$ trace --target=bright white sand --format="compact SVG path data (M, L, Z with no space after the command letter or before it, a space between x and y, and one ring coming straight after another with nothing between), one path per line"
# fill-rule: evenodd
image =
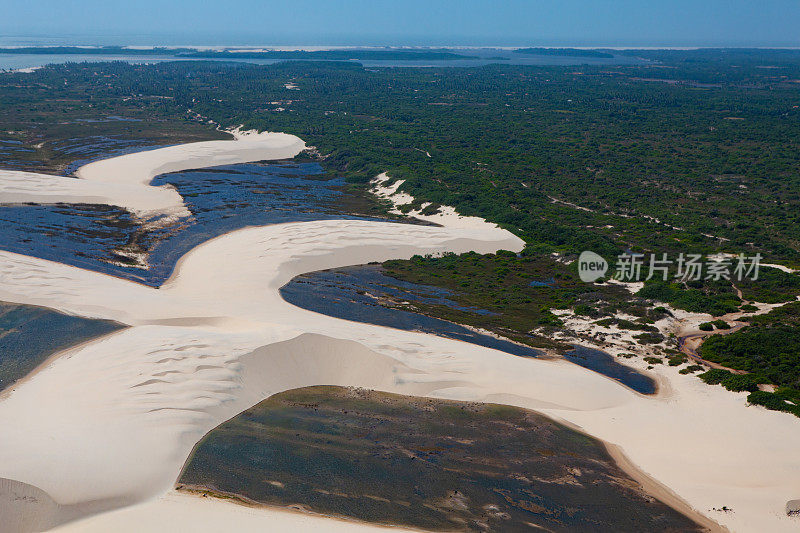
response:
M452 206L441 206L436 214L426 215L421 213L431 203L423 203L420 209L408 211L405 215L421 220L438 224L449 227L460 227L464 228L487 227L497 228L497 226L477 217L460 216ZM414 202L414 197L406 193L398 192L398 188L403 184L405 180L394 180L385 173L381 173L373 179L371 192L379 198L390 201L394 207L389 211L394 214L403 214L399 207Z
M282 529L303 528L297 521L286 524L272 511L229 510L230 504L168 494L194 444L212 427L274 393L306 385L351 385L393 392L462 400L501 402L537 410L579 426L591 434L620 446L633 463L675 492L697 510L737 531L794 531L800 522L785 515L785 502L800 497L800 424L794 416L745 406L745 396L702 384L696 377L679 375L676 368L657 368L664 392L656 398L643 397L604 377L564 361L522 358L474 345L423 334L339 320L294 307L281 298L277 289L298 273L426 253L521 249L522 241L485 221L461 220L452 226L432 227L365 221L305 222L239 230L210 241L187 253L166 285L158 290L68 266L9 253L0 253L0 300L44 305L81 315L116 319L134 326L68 352L19 385L0 402L0 476L45 492L55 502L46 508L52 526L79 514L162 498L72 525L77 530L115 531L119 530L176 531L176 520L197 522L223 520L229 530L253 530L256 521ZM14 508L0 498L0 514ZM734 510L728 514L709 511L724 506Z
M144 217L160 214L189 215L183 205L182 197L171 187L159 187L143 186L137 183L107 183L27 172L0 170L0 204L31 203L77 203L117 205Z
M385 533L411 531L403 528L391 528L307 514L299 511L256 508L233 504L211 498L204 498L172 491L155 500L55 529L60 533L74 532L89 533L135 533L159 531L205 533L229 532L234 533L283 533L291 531L297 533L337 533L344 532L367 533Z
M0 170L0 204L22 203L26 202L43 203L65 202L115 205L129 210L144 219L159 215L188 216L189 212L184 205L183 199L172 186L154 187L149 184L156 175L194 168L202 168L253 161L292 158L305 149L305 143L297 137L281 133L268 133L256 134L233 130L235 140L207 141L180 145L125 155L87 164L76 172L77 179L59 176L4 170Z
M764 263L761 263L761 266L779 269L780 270L787 273L793 273L797 272L797 270L787 267L783 265Z

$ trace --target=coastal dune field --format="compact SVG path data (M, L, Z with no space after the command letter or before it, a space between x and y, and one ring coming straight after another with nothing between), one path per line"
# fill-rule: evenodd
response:
M524 242L507 231L479 219L466 220L451 212L430 226L356 220L302 222L241 229L208 241L183 256L169 280L158 289L70 266L8 252L0 252L0 300L44 306L78 316L115 320L130 327L72 350L18 383L0 402L0 515L8 517L0 531L37 531L57 526L76 531L216 531L377 529L381 528L277 510L255 509L171 492L192 447L213 427L278 392L313 385L342 385L445 399L501 403L535 410L617 446L632 466L660 483L661 497L714 529L714 521L734 531L794 531L798 523L784 513L786 502L800 497L800 428L788 414L745 407L745 394L732 394L666 367L655 370L661 391L653 397L641 395L601 375L562 360L529 359L441 337L336 319L292 306L282 299L278 290L296 274L428 253L520 251ZM87 182L106 191L72 188L67 201L112 203L142 216L187 214L181 198L173 189L148 186L155 174L184 169L294 156L304 148L303 140L283 134L238 135L235 141L214 141L153 150L94 163L78 170L80 180L53 177L25 182L27 190L6 196L10 182L19 189L24 176L5 170L0 180L0 203L57 200L44 190L59 181ZM144 199L150 189L163 190L162 197ZM125 193L133 189L142 190L140 198Z

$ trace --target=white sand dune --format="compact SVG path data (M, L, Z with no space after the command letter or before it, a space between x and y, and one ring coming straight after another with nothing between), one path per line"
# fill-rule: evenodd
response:
M309 385L351 385L392 392L461 400L500 402L538 410L622 447L631 461L703 513L736 531L793 531L799 523L785 515L785 502L800 497L800 423L790 415L746 407L744 396L705 385L670 368L659 369L664 391L658 398L643 397L609 379L564 361L530 359L444 338L335 319L291 306L280 297L278 289L294 276L304 272L427 253L521 249L523 242L509 233L481 220L462 221L458 225L440 227L344 220L294 223L238 230L205 243L183 257L171 279L160 290L40 259L0 251L0 300L42 305L84 316L116 319L132 327L69 351L21 383L0 402L0 478L14 481L19 492L38 493L45 522L34 525L39 529L123 505L141 504L65 525L70 531L145 531L208 530L207 524L227 524L226 529L240 531L335 528L344 523L291 515L280 511L256 510L169 493L193 445L211 428L274 393ZM13 508L25 514L16 521L24 524L41 507L28 505L21 511L0 491L0 515ZM164 155L152 151L153 164L164 168ZM726 514L709 511L724 506L734 510Z
M429 202L423 203L419 209L402 212L400 207L414 202L414 197L406 193L398 192L399 187L406 181L401 179L393 181L386 173L381 173L372 180L371 192L379 198L390 201L393 207L389 212L399 215L403 214L421 220L438 224L449 227L471 227L480 226L486 222L482 219L477 217L462 216L451 206L440 206L435 214L423 214L426 208L430 206Z
M123 183L113 184L28 172L0 170L0 203L5 204L32 203L77 203L117 205L145 217L157 214L188 214L183 207L182 197L171 187L154 187Z
M0 170L0 204L25 203L55 203L59 202L115 205L127 209L144 219L159 215L186 216L190 214L177 191L171 186L149 186L156 175L194 168L204 168L253 161L292 158L305 149L305 143L295 136L279 133L248 134L233 131L235 140L208 141L185 144L130 154L89 163L76 172L78 179L36 173Z
M89 533L137 533L159 531L203 533L218 533L222 532L295 533L384 533L413 531L396 527L382 527L363 523L307 514L299 511L255 508L232 504L211 498L203 498L177 492L170 492L157 500L147 502L56 529L60 533L74 532Z

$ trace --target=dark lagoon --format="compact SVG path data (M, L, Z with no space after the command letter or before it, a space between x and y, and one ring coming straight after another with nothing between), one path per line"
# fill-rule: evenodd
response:
M51 355L59 351L89 339L115 331L124 326L110 321L89 319L66 315L52 310L34 306L4 303L0 301L0 393L33 370Z
M178 490L259 504L299 507L317 513L437 531L576 532L702 531L701 526L642 491L637 482L618 467L601 442L533 412L507 406L438 400L339 387L311 387L279 393L211 430L195 447L178 481Z
M393 307L393 302L406 301L443 305L463 311L484 314L488 311L460 306L449 298L450 292L442 288L406 282L386 275L379 265L361 265L309 273L297 277L280 289L283 299L299 307L339 318L412 331L420 331L476 344L522 357L541 357L546 355L541 351L528 346L479 332L452 322ZM600 350L578 346L564 356L567 360L613 379L642 394L655 394L657 385L651 378L620 363L612 356Z
M0 224L4 225L0 237L0 248L118 276L157 287L169 277L178 259L192 248L210 239L231 231L249 226L338 218L358 218L339 211L344 191L344 180L328 176L317 163L278 162L268 164L252 163L178 172L157 176L153 181L154 185L172 184L182 195L193 216L173 224L155 225L156 229L144 229L127 211L115 207L82 204L0 206ZM149 269L135 267L128 257L150 250ZM121 147L117 151L129 152Z

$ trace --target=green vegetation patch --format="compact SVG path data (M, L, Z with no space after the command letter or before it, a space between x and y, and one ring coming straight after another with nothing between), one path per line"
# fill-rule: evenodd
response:
M703 322L698 325L698 329L702 331L712 331L716 328L717 329L724 330L731 329L731 326L723 320L719 319L709 322Z
M754 391L758 390L758 384L765 383L765 379L752 374L735 374L727 370L721 369L711 369L698 376L707 384L717 385L718 384L729 390L736 392L745 391Z
M747 300L772 304L793 301L800 293L800 278L797 274L784 272L776 268L762 267L758 273L758 279L754 280L746 277L736 282L736 286L742 291L742 297Z
M562 326L562 321L552 310L573 309L576 314L589 318L608 317L600 320L657 336L657 328L648 324L631 321L620 321L612 317L613 313L624 312L637 316L659 318L661 314L638 304L623 287L616 285L600 285L585 283L578 278L574 265L566 265L548 256L525 253L518 255L504 250L494 254L481 255L473 252L459 255L449 254L440 257L416 256L409 260L394 260L385 262L382 266L388 275L409 282L446 288L453 292L450 297L462 306L490 311L483 314L461 311L442 305L431 305L414 300L413 307L426 314L494 331L511 339L538 347L567 351L572 348L548 339L549 333Z
M688 358L685 354L676 351L676 352L667 354L667 358L669 366L678 366L687 362L688 362Z
M714 335L705 340L699 349L699 353L702 358L722 365L726 367L745 371L763 376L771 383L800 390L800 302L794 302L773 310L767 314L750 317L750 325L728 335Z
M778 388L774 393L763 391L755 391L750 393L747 399L750 404L756 405L760 405L768 409L793 413L800 418L800 391L788 388Z
M641 297L669 304L677 308L696 313L707 313L718 316L738 311L741 301L735 293L729 283L693 282L673 282L658 280L652 280L645 283L644 287L636 294Z
M746 371L747 375L734 375L722 370L712 370L700 376L708 382L716 382L732 390L745 390L752 391L747 400L751 403L800 415L800 411L797 407L800 402L800 302L791 302L766 314L749 317L750 325L728 335L715 335L707 338L698 351L703 358L730 368ZM779 386L774 393L757 390L757 384L769 383Z
M680 375L681 374L688 374L704 370L704 367L700 365L691 365L679 370Z
M38 69L36 74L0 73L0 167L56 174L75 169L69 166L76 161L87 161L124 151L206 140L231 139L230 135L216 130L214 125L187 113L187 107L176 101L175 85L161 75L147 79L145 65L75 63ZM116 87L122 71L130 81L140 73L142 85L137 89ZM16 150L7 150L12 142ZM110 49L96 53L112 53ZM47 48L40 53L52 53Z

